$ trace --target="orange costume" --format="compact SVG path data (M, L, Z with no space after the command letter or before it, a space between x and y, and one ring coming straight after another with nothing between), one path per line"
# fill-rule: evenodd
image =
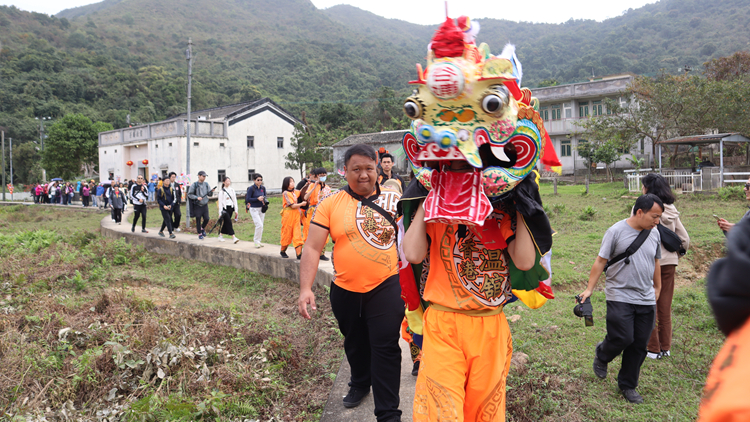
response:
M512 354L511 334L503 310L504 304L512 297L508 264L505 257L506 242L514 237L511 218L508 214L496 211L484 225L495 224L502 240L495 237L486 245L482 243L481 228L469 228L462 233L457 224L431 223L426 225L426 233L431 240L428 262L429 270L423 297L430 305L424 315L422 359L417 382L413 413L413 421L503 421L505 417L505 385Z
M292 244L295 249L297 256L301 255L303 242L300 224L300 214L298 209L293 209L292 205L296 204L297 197L298 193L289 191L283 192L283 208L281 212L281 251L285 252L288 246Z
M303 233L302 235L303 241L306 241L308 235L310 223L312 220L314 212L320 200L321 185L317 183L313 186L313 190L309 197L307 201L309 206L305 214L302 218L303 229Z
M748 381L750 377L750 319L748 319L741 328L734 330L727 338L722 348L714 360L706 382L703 399L701 405L698 422L745 422L750 421L750 403L748 399Z

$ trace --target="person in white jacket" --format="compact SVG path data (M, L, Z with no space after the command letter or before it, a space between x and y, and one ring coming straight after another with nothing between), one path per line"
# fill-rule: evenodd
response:
M220 216L219 218L223 220L219 236L219 241L224 241L223 234L231 235L234 243L240 242L239 240L235 235L233 228L232 216L237 222L238 214L238 207L235 190L231 186L231 181L229 177L225 177L223 183L222 187L218 194L218 204Z
M660 265L661 269L661 292L656 304L656 325L651 334L647 347L648 351L647 356L652 359L659 359L671 356L672 329L671 316L671 308L674 290L675 273L680 255L676 252L667 251L662 244ZM667 180L659 174L651 173L642 178L643 194L650 193L660 198L664 204L664 211L659 222L666 228L676 233L682 242L682 246L685 251L689 249L690 238L680 219L680 214L674 206L675 198Z

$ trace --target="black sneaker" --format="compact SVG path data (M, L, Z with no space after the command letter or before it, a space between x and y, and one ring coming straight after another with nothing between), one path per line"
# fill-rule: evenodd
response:
M369 390L364 390L358 389L354 387L351 387L347 395L343 399L343 404L345 408L353 408L358 406L369 393Z
M320 258L321 261L329 261L330 259L324 255L321 255Z
M141 232L144 233L148 233L148 231L144 229L142 229Z
M289 258L289 256L285 253L287 252L284 251L280 252L281 257L284 258Z
M642 396L633 389L624 389L626 390L621 390L622 394L630 403L639 404L644 403L644 400Z
M593 370L596 376L602 379L606 378L607 374L607 364L598 359L597 352L598 346L602 343L600 342L595 350L595 355L593 363Z
M135 230L135 228L134 225L131 229L131 233L132 231L134 234Z
M301 260L301 255L297 255L296 258L297 260Z
M419 369L420 365L420 361L416 361L418 362L414 362L413 368L411 372L412 375L414 376L418 376Z
M170 234L169 237L170 239L174 239L177 237L173 234Z
M165 234L164 233L160 231L159 233L158 231L158 235L161 237L165 237Z

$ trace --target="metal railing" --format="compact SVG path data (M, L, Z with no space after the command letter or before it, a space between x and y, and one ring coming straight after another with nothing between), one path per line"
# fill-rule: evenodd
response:
M702 191L702 179L700 174L684 173L674 173L672 174L662 174L667 180L671 188L677 193L692 193L698 191ZM633 174L627 175L628 185L629 192L640 192L642 189L642 185L641 181L645 174Z

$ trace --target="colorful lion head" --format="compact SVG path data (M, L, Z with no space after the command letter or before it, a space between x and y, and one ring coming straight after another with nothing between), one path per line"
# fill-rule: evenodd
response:
M485 43L477 47L473 41L479 26L462 17L458 21L466 31L459 29L449 17L432 38L425 71L417 64L418 80L410 82L417 87L404 104L404 112L413 120L410 131L403 138L403 145L419 182L430 191L425 201L426 221L439 221L481 226L492 211L491 199L499 198L513 189L519 182L533 171L550 141L538 112L538 101L531 97L531 90L520 88L522 69L512 45L507 45L500 56L493 56ZM554 157L550 162L557 163L553 148L547 148Z

